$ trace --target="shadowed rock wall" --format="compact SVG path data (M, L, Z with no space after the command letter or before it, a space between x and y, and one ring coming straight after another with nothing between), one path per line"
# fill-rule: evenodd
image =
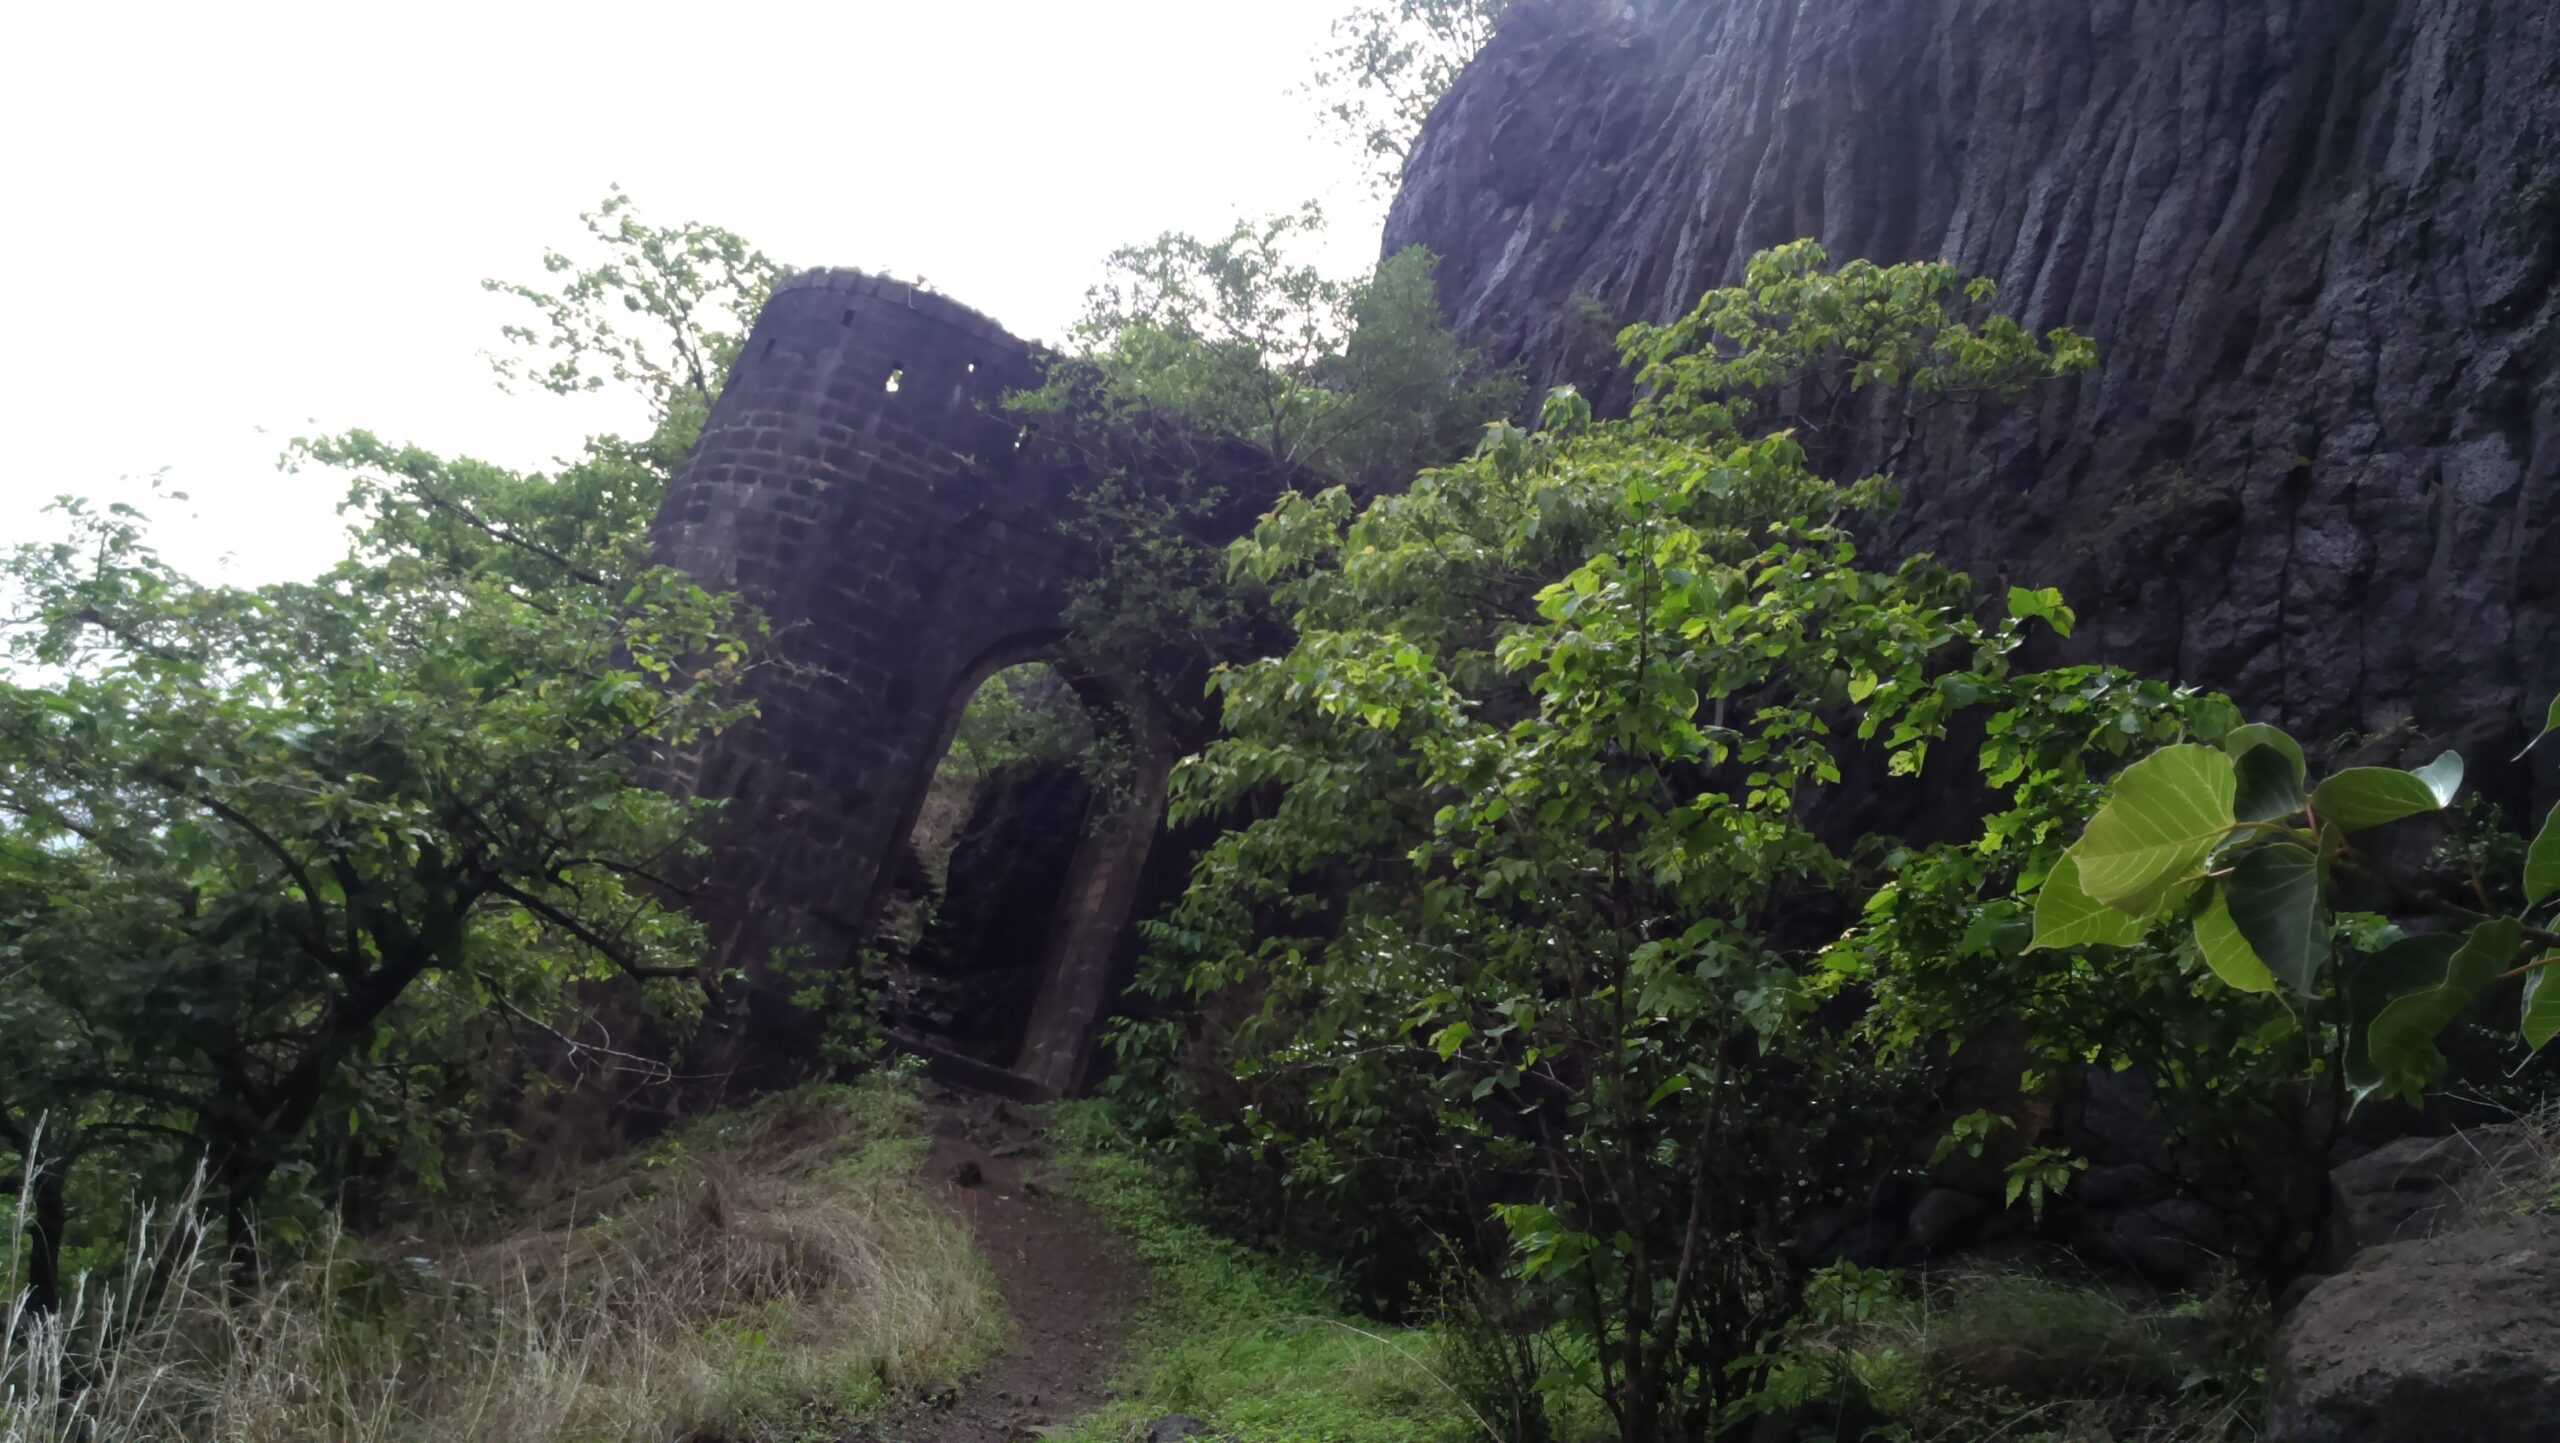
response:
M1673 318L1765 246L1812 234L1839 256L1946 260L2001 281L2004 303L2034 329L2068 324L2098 341L2101 370L2008 418L1938 437L1902 472L1911 487L1895 540L1985 572L2064 587L2085 617L2078 652L2225 688L2316 742L2420 731L2457 745L2510 792L2525 779L2495 773L2560 679L2560 5L2532 0L1526 0L1433 116L1408 167L1387 242L1439 251L1442 298L1464 336L1543 383L1572 379L1623 405L1608 338L1619 323ZM2536 756L2547 802L2560 755Z

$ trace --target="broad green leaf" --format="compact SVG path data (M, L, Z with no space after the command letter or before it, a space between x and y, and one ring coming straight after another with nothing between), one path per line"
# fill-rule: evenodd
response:
M2367 969L2378 973L2361 996L2352 996L2347 1079L2359 1102L2378 1092L2412 1099L2439 1074L2444 1061L2434 1039L2500 977L2522 946L2523 926L2510 918L2481 924L2466 935L2407 938L2368 961Z
M2232 921L2222 889L2214 886L2204 909L2197 915L2194 926L2195 937L2210 969L2226 984L2242 992L2259 993L2274 991L2275 978Z
M2223 747L2235 757L2245 748L2231 745L2231 738L2243 728L2241 712L2227 697L2215 694L2198 698L2191 708L2187 720L2188 733L2199 741Z
M2556 804L2530 848L2524 865L2523 884L2529 904L2537 906L2560 890L2560 804Z
M2082 889L2075 849L2063 855L2039 888L2035 903L2034 934L2027 950L2058 950L2090 945L2131 946L2140 942L2148 930L2144 920L2095 901Z
M2114 782L2110 796L2075 847L2081 885L2091 898L2137 918L2147 914L2168 889L2188 876L2225 837L2235 823L2236 770L2231 759L2218 750L2197 744L2166 747L2126 769Z
M2439 808L2450 806L2459 792L2465 775L2465 765L2459 753L2447 751L2425 767L2416 769L2413 774L2426 783L2436 797Z
M2031 589L2012 586L2009 595L2009 611L2011 616L2020 620L2043 619L2061 636L2069 638L2076 623L2076 615L2065 603L2062 593L2056 588Z
M2526 976L2522 992L2522 1013L2520 1029L2530 1050L2537 1052L2556 1035L2560 1035L2560 982L2553 982L2554 974L2560 974L2560 952L2540 960L2544 963Z
M2238 753L2235 767L2237 778L2235 816L2242 822L2275 822L2303 812L2308 800L2303 788L2303 766L2298 757L2290 757L2273 745L2261 745Z
M2447 752L2427 767L2412 772L2388 768L2352 768L2330 776L2314 791L2311 802L2316 814L2348 831L2357 831L2445 808L2459 789L2464 767L2458 753Z
M2266 747L2274 748L2289 759L2298 785L2307 777L2307 763L2300 745L2279 728L2261 723L2253 723L2234 728L2220 743L2224 750L2236 759L2255 749Z
M1434 1036L1433 1043L1439 1056L1444 1062L1452 1059L1476 1030L1470 1022L1458 1021L1447 1025Z
M2222 885L2232 924L2271 973L2295 995L2310 995L2328 951L2327 930L2321 925L2318 857L2305 848L2283 842L2255 848L2242 856Z
M2369 1046L2371 1024L2393 999L2439 982L2463 939L2457 934L2406 936L2359 960L2346 972L2343 988L2348 1013L2343 1060L2343 1073L2359 1099L2381 1083Z
M2555 696L2550 704L2544 727L2519 755L2518 759L2532 751L2542 740L2560 729L2560 696Z

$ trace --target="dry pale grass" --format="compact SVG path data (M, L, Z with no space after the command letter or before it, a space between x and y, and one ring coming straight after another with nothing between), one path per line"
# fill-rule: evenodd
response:
M0 1371L9 1393L0 1442L413 1443L498 1439L519 1443L832 1438L835 1424L904 1384L960 1367L992 1342L999 1314L990 1277L959 1222L926 1192L917 1174L920 1122L911 1096L886 1083L798 1091L704 1125L565 1194L514 1231L391 1257L342 1239L245 1302L227 1297L206 1257L188 1258L177 1291L131 1327L143 1288L138 1270L102 1301L21 1330ZM87 1369L91 1387L60 1387Z
M2514 1122L2473 1135L2483 1154L2483 1164L2457 1187L2457 1225L2483 1224L2507 1218L2560 1213L2560 1099L2553 1099L2515 1117Z

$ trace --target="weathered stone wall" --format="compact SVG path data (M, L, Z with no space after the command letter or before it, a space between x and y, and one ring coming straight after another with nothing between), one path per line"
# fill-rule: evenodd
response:
M1542 383L1574 378L1623 403L1608 357L1616 324L1674 317L1765 246L1812 234L1841 256L1944 259L2002 282L2004 302L2031 327L2074 326L2097 339L2101 370L2007 419L1940 434L1904 472L1910 496L1895 539L1977 569L2064 587L2084 614L2080 653L2225 688L2314 741L2422 733L2463 747L2492 785L2514 793L2513 738L2560 685L2560 6L2530 0L1520 0L1510 23L1432 117L1408 168L1387 244L1438 250L1443 297L1463 334ZM2560 752L2535 759L2547 803Z
M728 803L695 905L713 932L716 964L758 971L786 948L823 965L843 965L861 941L888 862L906 836L967 697L996 669L1052 652L1069 586L1092 562L1059 526L1089 470L1091 446L1053 420L1030 425L1000 408L1005 394L1041 384L1041 361L1031 347L955 301L850 271L816 271L785 282L759 317L684 475L665 501L655 533L661 555L712 586L737 589L768 616L775 634L750 683L761 714L679 764L678 784ZM1156 828L1162 777L1141 776L1133 816L1098 825L1075 862L1020 1065L1044 1088L1072 1090L1110 1000L1110 960ZM799 1019L766 987L738 1061L751 1067L791 1051ZM1213 445L1203 451L1232 475L1277 484L1259 453Z

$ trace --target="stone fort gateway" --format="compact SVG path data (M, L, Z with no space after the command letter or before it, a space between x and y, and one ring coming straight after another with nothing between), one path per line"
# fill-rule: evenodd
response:
M1056 655L1069 588L1093 561L1060 526L1077 491L1110 463L1063 417L1024 418L1002 408L1005 396L1043 384L1038 350L952 299L852 270L817 270L785 280L763 309L654 532L660 555L712 587L736 590L766 615L773 635L749 688L759 713L685 761L679 787L727 803L694 904L711 933L713 963L761 976L778 957L845 966L869 936L937 768L972 694L998 670ZM1157 837L1175 744L1137 696L1114 691L1110 678L1077 678L1078 688L1135 715L1136 779L1082 829L1035 960L1039 978L1008 1079L1034 1095L1076 1091L1121 980L1122 946ZM1189 453L1244 495L1268 498L1287 484L1281 469L1249 445L1215 441ZM751 989L743 1072L755 1072L804 1021L771 984Z

